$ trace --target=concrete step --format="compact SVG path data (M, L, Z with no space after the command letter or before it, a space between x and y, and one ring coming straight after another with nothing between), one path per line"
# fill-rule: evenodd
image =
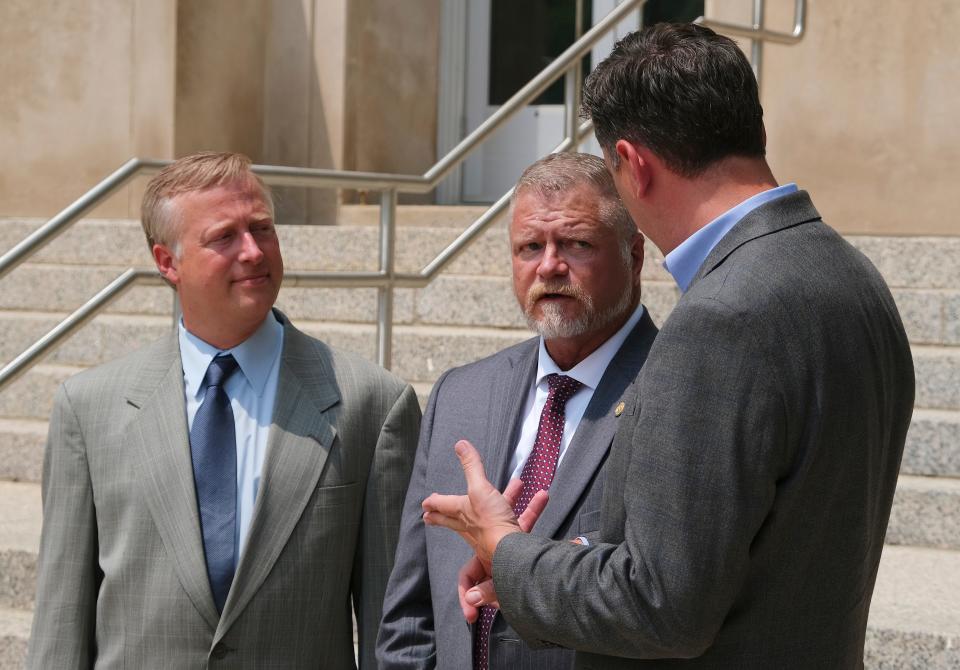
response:
M912 347L915 368L916 386L915 405L920 408L933 409L960 409L960 347L916 346Z
M394 323L406 324L410 323L496 327L523 327L525 322L515 299L511 279L506 277L443 275L423 289L399 289L395 292ZM77 309L122 272L126 268L97 266L65 266L53 264L26 264L5 279L4 290L0 295L0 310L21 311L67 312ZM376 316L377 293L375 289L311 289L290 286L282 289L277 305L295 319L372 323ZM106 313L161 316L170 315L173 307L173 292L167 287L137 286L106 308ZM662 323L678 299L678 290L673 282L649 280L644 284L644 300L656 322Z
M508 327L522 326L523 321L513 295L512 282L508 276L459 275L444 273L423 290L399 289L396 293L395 318L397 323L427 323ZM73 311L125 270L127 266L81 265L66 266L53 263L30 263L20 267L4 280L4 290L0 295L0 310ZM912 343L924 345L960 345L960 291L935 289L895 289L894 294ZM376 291L372 289L311 289L288 287L281 292L280 303L293 318L355 322L371 322L376 312ZM139 286L132 289L107 308L108 313L165 315L171 312L174 296L168 288ZM657 323L664 322L679 297L679 291L655 261L650 261L644 282L644 299ZM324 227L321 232L338 230Z
M373 267L378 249L376 223L378 215L375 206L343 206L338 226L281 226L281 238L288 267L355 270ZM958 290L960 273L960 237L936 237L848 236L848 240L866 254L880 270L891 287L898 288ZM36 261L72 264L149 265L150 259L139 223L133 220L86 219L78 223L37 255ZM471 222L482 208L454 208L423 206L399 206L398 211L398 268L410 269L425 257L440 250ZM0 218L0 250L9 249L46 221L38 219ZM481 244L468 254L474 257L490 257L503 259L505 221L503 217L487 235L496 245ZM509 274L508 264L498 262L496 274ZM949 302L954 313L959 305L955 296ZM658 252L650 248L651 256L659 258ZM488 274L484 272L464 272L468 274Z
M960 276L960 237L933 236L915 237L869 236L849 236L845 238L863 252L875 265L891 287L904 288L957 289Z
M20 670L24 667L26 656L32 618L32 613L27 611L7 609L0 608L0 670Z
M0 481L0 500L2 504L3 514L0 518L0 608L31 609L34 601L36 574L36 559L39 549L42 514L40 485L33 483L27 483Z
M14 382L10 387L0 394L0 419L17 421L46 420L49 416L55 391L66 379L84 369L85 367L44 364L36 366ZM14 425L11 430L18 432L24 432ZM8 429L6 425L0 424L0 430Z
M454 288L459 285L455 282L437 284L434 290L443 294L442 298L426 290L421 298L425 323L399 324L395 329L395 372L409 381L433 381L445 368L440 361L461 364L496 351L498 343L504 346L529 336L525 329L509 328L477 328L455 324L469 313L483 313L489 304L481 291L457 295ZM62 345L48 360L55 364L88 366L114 358L162 335L172 326L168 316L132 316L103 314ZM916 345L914 351L917 384L916 407L923 409L960 410L960 348ZM0 360L9 361L56 324L64 315L44 312L5 312L0 315L0 323L6 335L0 342ZM372 357L374 350L374 329L372 325L316 321L293 317L298 325L330 342ZM490 321L508 321L511 309L490 310ZM450 300L449 324L438 323L445 313L438 306ZM305 302L300 304L297 310L312 311ZM460 307L473 302L472 307Z
M527 329L504 329L448 326L400 325L394 329L394 371L406 380L432 382L447 368L475 360L531 336ZM46 360L51 365L89 366L118 357L168 333L172 326L170 317L101 315L67 341ZM10 360L57 322L61 315L45 313L22 312L5 314L0 322L7 335L0 342L0 360ZM296 320L296 325L301 329L333 345L373 358L375 350L375 329L373 325Z
M899 479L885 541L890 544L920 546L960 550L960 479L943 477L922 477L901 475Z
M908 433L900 471L907 474L956 477L960 477L960 411L915 409Z
M0 480L39 482L42 474L43 453L48 427L46 418L39 420L9 419L0 419ZM0 394L1 400L4 394Z
M290 269L342 271L375 270L378 264L379 230L370 226L308 226L282 225L279 231L285 266ZM80 221L30 259L30 263L75 265L102 265L116 267L149 267L153 263L139 224L135 221L126 221L89 219ZM398 228L396 240L396 269L402 272L418 271L451 243L464 229L432 226L407 226ZM455 274L506 276L510 273L505 226L495 225L476 240L468 252L453 262L449 269ZM37 220L0 219L0 250L7 251L44 222Z
M934 549L885 545L871 607L865 650L865 667L871 670L928 670L960 667L960 552Z

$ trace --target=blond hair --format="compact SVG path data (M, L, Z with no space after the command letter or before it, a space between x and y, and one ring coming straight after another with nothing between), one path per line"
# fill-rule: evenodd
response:
M244 154L228 152L200 152L179 159L159 172L149 183L143 198L141 210L141 221L148 245L152 250L153 244L161 244L177 252L179 235L179 221L178 212L173 201L179 195L252 179L259 185L271 216L275 213L270 189L250 170L252 161Z

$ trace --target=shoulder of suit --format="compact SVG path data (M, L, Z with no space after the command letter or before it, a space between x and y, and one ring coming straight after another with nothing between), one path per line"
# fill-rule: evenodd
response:
M496 371L502 369L504 365L513 365L529 356L538 356L539 337L533 337L499 351L493 354L472 362L446 370L446 376L476 375L489 371Z
M409 384L392 372L356 353L332 346L321 340L300 331L291 325L288 343L296 347L296 365L309 364L310 359L314 360L318 366L328 368L338 379L348 377L355 380L364 379L392 388L399 393ZM285 351L283 355L288 356L294 352Z

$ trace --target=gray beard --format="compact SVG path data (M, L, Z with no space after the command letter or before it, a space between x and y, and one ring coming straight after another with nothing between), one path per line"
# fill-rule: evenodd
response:
M546 340L574 338L601 329L623 316L633 304L633 290L625 290L617 303L598 313L591 297L584 295L578 297L583 309L577 318L570 320L564 318L561 305L547 304L542 307L542 316L539 320L532 315L532 310L524 312L528 326Z

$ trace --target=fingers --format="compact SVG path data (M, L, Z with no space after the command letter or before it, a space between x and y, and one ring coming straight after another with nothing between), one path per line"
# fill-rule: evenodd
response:
M539 490L533 497L527 507L517 520L521 530L524 532L530 532L546 506L549 499L548 493L543 490Z
M464 509L470 504L466 496L448 495L433 493L422 502L422 508L425 512L424 519L429 514L434 518L445 517L451 520L460 520Z
M468 589L461 599L463 603L462 607L473 607L479 609L480 606L487 605L500 609L500 607L493 580L487 579Z
M522 492L523 486L523 481L518 478L512 478L509 482L502 495L507 500L512 508L515 504L517 499Z
M467 622L471 624L475 622L479 614L479 607L469 604L466 600L466 593L474 587L479 582L488 578L487 571L477 556L475 556L462 567L458 575L458 591L461 609Z

